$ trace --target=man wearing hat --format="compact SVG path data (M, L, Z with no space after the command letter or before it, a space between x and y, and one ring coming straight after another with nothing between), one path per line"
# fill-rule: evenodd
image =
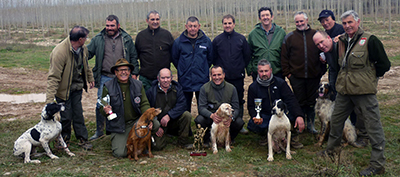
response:
M320 14L318 19L328 35L331 37L329 38L334 38L339 35L345 33L343 26L335 22L335 17L332 11L328 10L322 10Z
M110 99L110 105L106 105L100 110L102 115L108 118L108 113L111 111L118 116L112 120L106 119L106 133L111 135L112 154L116 157L127 157L127 151L126 144L129 133L134 124L140 117L143 112L150 108L150 105L147 98L141 81L133 79L130 75L132 70L134 70L134 66L125 59L121 57L110 70L116 77L104 84L101 99L109 95ZM153 135L160 125L158 120L154 119L152 124L148 125L151 130Z

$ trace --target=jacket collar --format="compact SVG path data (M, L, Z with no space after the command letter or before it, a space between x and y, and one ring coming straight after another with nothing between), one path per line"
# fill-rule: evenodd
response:
M149 25L147 29L150 33L154 33L152 32L157 33L160 29L162 27L159 26L158 28L154 29L155 30L150 29Z
M358 39L364 32L362 28L360 26L357 31L355 33L353 37L350 42L351 43L358 40ZM338 38L342 41L346 43L348 42L349 35L346 32L345 35L342 35Z

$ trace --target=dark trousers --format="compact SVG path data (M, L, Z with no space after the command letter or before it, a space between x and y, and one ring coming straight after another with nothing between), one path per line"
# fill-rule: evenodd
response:
M69 99L65 101L57 97L56 96L56 101L59 103L64 103L65 105L65 111L60 112L61 116L62 131L61 134L64 139L65 140L69 140L71 136L71 124L72 124L75 134L77 140L82 139L87 140L88 138L88 132L85 123L83 115L82 102L81 104L82 96L82 90L78 90L80 91L76 91L70 92Z
M210 142L210 134L211 126L213 122L214 121L210 118L203 117L202 115L198 115L195 119L194 121L196 125L199 124L200 124L202 128L204 128L208 127L208 128L203 139L204 143L206 143ZM237 118L236 120L231 122L230 128L230 132L231 140L232 142L238 134L239 132L242 128L244 124L244 120L243 122L242 118Z
M186 108L187 106L186 110L189 112L191 112L192 100L193 96L193 92L183 92L186 99ZM195 94L195 96L197 101L197 105L198 105L199 95L199 91L194 92Z
M245 103L244 96L244 79L235 79L233 80L227 79L224 80L230 83L235 86L235 87L237 91L239 103L239 113L238 117L242 118L243 116L243 104Z

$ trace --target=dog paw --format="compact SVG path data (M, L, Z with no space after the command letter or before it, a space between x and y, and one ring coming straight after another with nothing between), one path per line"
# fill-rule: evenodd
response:
M292 157L290 153L287 153L286 155L286 159L290 159L288 160L292 159Z
M149 154L149 158L153 158L155 156L153 154Z
M31 160L29 161L24 162L27 163L31 163L40 164L42 162L39 160Z
M67 153L67 154L72 157L73 156L75 156L75 154L71 152Z
M226 152L231 152L232 151L231 148L227 147L226 150Z
M218 150L213 150L213 154L217 154L218 152Z
M270 157L267 158L268 161L271 162L275 159L274 158L270 156Z
M52 154L48 156L52 159L58 159L60 158L56 156Z

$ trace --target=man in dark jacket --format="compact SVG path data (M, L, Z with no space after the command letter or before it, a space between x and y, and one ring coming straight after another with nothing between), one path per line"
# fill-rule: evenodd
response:
M89 59L96 57L95 67L93 68L93 72L95 80L95 85L98 89L97 95L99 100L102 93L104 83L110 80L114 77L114 73L110 73L110 68L115 64L117 60L121 58L125 58L129 63L133 64L134 68L131 73L132 78L136 79L136 78L139 73L139 66L137 60L137 56L135 47L132 40L131 36L124 31L120 26L118 17L114 15L110 15L105 19L106 27L99 33L93 38L88 46L89 55ZM89 140L94 140L99 138L104 135L103 131L105 118L99 113L100 104L96 104L96 126L97 126L95 134Z
M283 75L288 78L292 87L294 93L302 109L306 116L307 122L307 130L312 133L317 133L314 127L315 114L314 107L317 96L317 90L322 76L326 71L326 65L321 62L319 58L320 56L320 51L314 43L312 38L316 31L312 29L308 24L308 18L306 13L300 11L295 13L294 17L296 25L296 29L286 35L282 46L281 60Z
M186 26L185 24L186 29L175 41L173 45L172 54L172 61L177 69L178 73L178 81L181 85L186 99L186 108L190 113L191 109L191 105L193 96L193 92L195 92L196 99L198 100L200 88L201 86L209 81L209 68L212 63L212 45L211 41L200 28L201 26L197 17L192 16L187 19Z
M111 142L112 154L116 157L127 157L127 151L126 144L129 133L134 125L140 117L150 106L141 82L131 77L131 72L135 67L122 57L116 63L110 70L111 72L115 73L115 77L104 84L102 95L101 99L108 96L110 99L110 103L102 103L101 108L101 114L107 118L106 125L106 133L111 135ZM160 125L159 121L153 118L153 122L150 123L147 128L154 135ZM110 111L118 116L113 119L108 117L110 113Z
M139 60L140 58L140 69L139 73L140 75L139 80L141 80L146 91L151 87L153 81L157 80L157 74L160 69L165 68L170 68L171 56L171 51L174 39L169 31L165 29L160 27L161 21L161 17L157 11L153 10L148 13L146 21L149 27L145 29L138 33L135 40L135 44Z
M270 119L272 115L271 114L272 105L275 100L280 99L287 105L289 112L288 117L294 128L298 128L301 133L304 128L304 115L293 93L288 85L285 80L282 79L273 75L271 65L266 59L263 59L258 62L258 75L255 81L249 86L248 93L248 101L247 106L250 117L249 123L247 128L251 131L261 135L261 139L258 143L263 146L267 144L267 137ZM260 117L261 115L261 122L258 124L255 123L253 119L255 118L257 113L255 109L255 98L262 98ZM293 148L300 148L304 146L298 141L297 133L292 132L291 144Z
M178 136L178 144L185 148L191 148L192 144L188 144L188 138L192 117L190 113L186 111L186 101L180 84L173 80L172 72L167 68L163 68L158 72L157 80L153 82L152 86L146 93L148 99L151 107L161 108L162 111L157 117L161 125L157 131L154 137L155 143L154 149L159 150L163 149L167 145L166 138L166 133Z
M244 92L244 88L245 68L248 64L250 60L251 56L251 52L248 44L244 36L234 31L235 23L235 19L232 15L228 14L223 17L222 21L224 32L216 37L212 42L213 46L213 64L218 65L224 68L226 72L225 80L235 86L237 90L239 102L239 117L243 117ZM248 133L248 131L242 128L241 133Z
M332 39L336 37L341 34L345 33L343 26L337 23L336 24L335 17L332 11L328 10L322 10L319 15L318 22L319 20L321 24L325 30L325 31Z

